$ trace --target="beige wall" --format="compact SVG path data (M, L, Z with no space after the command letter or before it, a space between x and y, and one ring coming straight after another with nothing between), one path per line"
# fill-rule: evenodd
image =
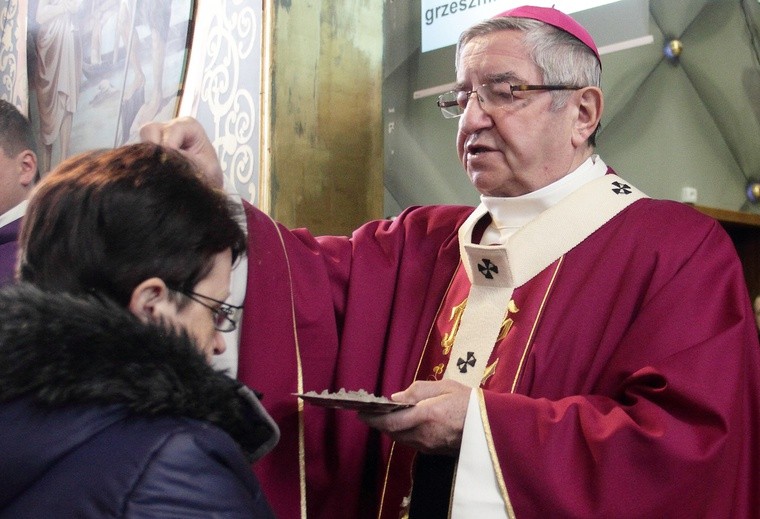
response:
M307 227L315 234L348 234L360 224L370 219L382 217L383 197L382 87L383 3L376 0L325 0L312 2L273 0L266 3L264 15L269 25L270 40L264 44L269 60L269 80L264 73L263 95L269 103L268 128L263 128L265 136L264 165L268 162L269 214L289 227Z

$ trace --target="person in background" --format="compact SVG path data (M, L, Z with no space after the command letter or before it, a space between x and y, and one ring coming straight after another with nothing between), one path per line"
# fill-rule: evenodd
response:
M22 217L27 205L27 198L38 176L37 159L32 128L27 118L12 104L4 100L0 100L0 286L13 282L17 251L17 237L20 229Z
M250 389L212 368L207 361L224 350L221 333L235 328L235 309L221 302L229 295L230 272L235 261L246 249L245 236L235 220L235 210L223 192L213 190L181 154L149 143L87 153L66 160L42 181L31 198L20 237L19 283L0 290L0 476L0 517L201 517L272 518L272 512L249 466L277 443L279 431Z
M280 517L483 518L582 517L756 517L760 503L760 348L741 264L729 238L718 222L681 203L649 198L610 169L594 149L603 106L600 57L594 41L583 27L557 9L521 6L471 27L460 36L456 54L456 87L437 101L444 116L459 122L456 148L465 172L482 199L479 207L433 206L408 208L392 221L367 222L350 236L311 236L306 229L288 230L247 204L247 233L256 246L249 256L238 375L242 381L258 380L285 441L255 470ZM181 119L143 128L143 138L177 147L197 159L218 184L223 176L198 121ZM291 393L343 389L381 394L415 406L385 414L355 413L306 405ZM298 478L288 474L299 463Z

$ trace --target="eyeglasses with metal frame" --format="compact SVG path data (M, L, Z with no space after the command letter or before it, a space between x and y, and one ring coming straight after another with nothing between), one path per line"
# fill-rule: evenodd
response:
M192 291L173 288L169 290L180 293L207 308L212 312L215 329L223 333L234 331L236 329L242 306L231 305L222 301ZM219 306L213 306L202 301L207 300L212 302Z
M452 90L441 94L438 98L437 104L441 111L444 118L456 118L462 115L472 95L476 94L481 107L485 111L505 107L514 101L514 92L541 91L578 90L584 87L569 85L529 85L525 84L513 85L507 82L497 81L483 84L471 90Z

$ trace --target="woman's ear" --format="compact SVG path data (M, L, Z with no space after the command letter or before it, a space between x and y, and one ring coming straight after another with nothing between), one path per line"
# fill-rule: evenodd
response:
M133 291L128 306L129 310L143 322L152 322L157 320L164 314L166 306L168 302L169 290L162 279L154 277L141 282Z
M603 110L603 96L601 90L596 87L585 87L578 92L579 96L578 113L573 134L573 143L576 147L584 146L600 122Z

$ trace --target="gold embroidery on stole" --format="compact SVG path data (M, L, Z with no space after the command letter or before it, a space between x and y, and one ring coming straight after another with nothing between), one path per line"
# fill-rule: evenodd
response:
M386 463L385 474L380 495L378 514L378 519L383 517L386 507L386 494L387 496L391 468L394 463L394 458L396 447L396 441L391 443L389 455ZM436 319L433 319L426 338L418 363L413 380L417 380L419 375L421 366L428 351L428 345L432 346L431 341L431 336L434 332ZM434 315L438 316L443 307L458 271L461 267L461 261L460 261L452 276ZM402 519L405 512L408 516L409 503L404 502L398 516ZM407 496L411 496L411 487ZM446 368L444 364L442 370ZM411 482L413 487L413 477Z
M514 323L513 319L510 316L510 314L514 314L519 312L519 309L513 299L510 299L508 304L507 313L503 322L501 326L497 341L501 341L506 337Z
M451 313L449 320L453 322L451 331L444 334L441 342L441 346L443 351L443 355L447 356L449 355L458 331L467 301L466 297L461 303L453 307Z
M480 385L482 386L486 383L488 379L494 375L496 371L496 367L499 361L498 357L492 364L487 366L483 376L481 380Z
M488 417L483 389L478 387L478 395L481 418L486 436L486 440L500 491L505 504L508 519L515 519L515 514L504 477L500 461L497 454L490 422ZM534 337L550 294L558 275L565 256L563 255L557 261L547 287L544 293L527 340L516 371L513 380L510 393L514 394L519 380L522 374L526 358L532 346Z
M441 342L441 346L443 355L448 356L454 343L467 302L466 298L462 302L452 308L451 315L449 319L452 323L451 331L444 334ZM514 300L510 299L504 321L503 321L497 338L497 342L505 339L512 328L514 321L511 316L520 311ZM486 370L481 380L481 385L485 383L490 377L494 375L498 359L496 359L491 365L487 366ZM446 367L443 362L433 367L433 380L440 380Z

